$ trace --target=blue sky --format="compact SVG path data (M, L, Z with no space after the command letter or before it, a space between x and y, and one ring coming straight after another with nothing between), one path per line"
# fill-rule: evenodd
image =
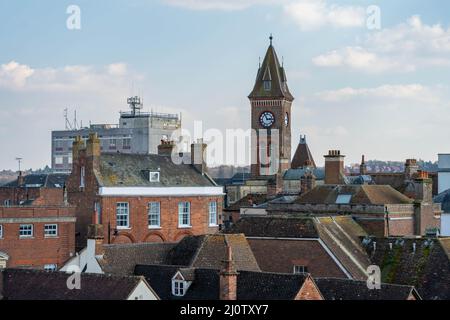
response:
M0 168L16 168L15 156L23 156L25 167L41 167L50 163L50 130L64 128L63 108L76 109L83 122L117 122L118 111L126 109L125 99L129 95L138 93L144 96L146 109L183 113L184 127L191 129L194 120L203 120L205 129L248 128L250 112L247 96L253 86L259 56L264 56L270 32L274 34L274 44L279 56L283 56L291 90L296 98L293 109L293 142L297 141L300 134L305 134L318 164L328 149L341 149L349 163L358 161L363 153L370 159L401 160L412 157L435 160L438 152L449 152L450 90L450 3L442 0L420 1L256 0L182 0L10 1L0 0ZM369 30L366 26L366 7L376 4L381 10L381 30ZM81 8L81 30L67 30L67 7L73 4Z

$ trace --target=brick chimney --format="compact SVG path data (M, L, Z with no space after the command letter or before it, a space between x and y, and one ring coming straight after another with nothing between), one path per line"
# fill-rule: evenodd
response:
M81 137L82 136L76 136L74 141L72 145L72 153L73 163L75 164L76 161L79 157L79 152L84 149L85 149L85 144Z
M224 267L220 273L220 300L237 300L237 282L238 272L236 271L232 257L232 251L231 247L227 242L227 256L225 261L224 259Z
M362 155L362 158L360 166L360 175L367 175L367 167L365 161L365 155Z
M416 159L407 159L405 165L405 175L406 179L411 179L413 178L415 174L417 174L419 170L419 166Z
M432 203L433 201L433 184L432 180L429 176L428 172L424 171L418 171L415 180L414 178L415 194L415 199L424 202L428 203Z
M325 184L335 185L344 184L344 160L345 156L340 154L342 153L338 150L330 150L328 155L325 155Z
M306 171L304 174L300 179L300 193L303 194L308 192L315 188L316 184L316 178L314 174L310 171Z
M104 234L103 225L99 224L92 224L88 226L87 241L87 248L88 254L92 254L95 256L102 256L104 253L103 245L104 241Z
M166 140L161 140L161 144L158 147L158 155L163 156L171 156L174 149L176 145L174 141Z
M24 179L23 172L21 171L19 171L19 176L18 174L17 182L18 186L22 186L24 183Z
M86 145L86 157L90 160L92 160L93 166L93 168L98 168L99 164L99 158L101 154L101 151L100 140L97 135L97 133L90 133Z
M195 143L191 144L191 163L197 171L203 174L207 172L206 157L206 152L207 144L203 143L203 139L197 139L199 140Z

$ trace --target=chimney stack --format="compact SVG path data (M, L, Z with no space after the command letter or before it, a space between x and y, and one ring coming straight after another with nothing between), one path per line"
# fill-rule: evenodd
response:
M407 159L405 165L405 173L406 179L412 179L417 172L418 174L419 169L419 166L416 159Z
M104 239L104 234L103 225L99 224L92 224L88 226L88 231L87 235L88 241L87 250L94 254L94 256L102 256L104 253L103 245Z
M227 242L227 256L225 261L224 259L224 267L220 273L220 300L237 300L237 280L238 274L234 267L234 263L232 257L232 251L231 247Z
M300 193L303 194L304 194L310 191L315 188L316 184L316 178L314 174L310 171L306 171L304 175L300 178L300 187L301 185Z
M367 175L367 167L365 161L365 155L362 155L362 158L360 166L360 175Z
M163 156L171 156L173 151L174 150L176 145L174 141L168 140L161 140L161 144L158 147L158 155Z
M19 176L18 174L17 182L19 187L23 185L24 183L24 179L23 172L21 171L19 171Z
M196 143L191 144L191 165L199 172L203 174L207 172L206 157L206 152L207 144L203 143L203 139L198 139Z
M330 150L328 155L325 155L325 184L334 185L344 184L344 160L345 156L341 154L340 150Z

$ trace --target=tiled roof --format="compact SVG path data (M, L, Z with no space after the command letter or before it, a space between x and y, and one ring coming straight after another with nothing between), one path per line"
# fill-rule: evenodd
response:
M232 250L233 258L236 268L241 270L258 271L260 270L246 237L242 234L215 234L210 235L191 237L186 237L168 253L165 265L176 265L200 268L216 269L217 270L221 269L223 261L226 257L227 245L231 246Z
M251 207L265 203L268 199L266 194L249 194L245 196L245 197L241 199L224 209L226 211L240 211L240 208Z
M326 300L407 300L411 295L420 300L420 296L415 289L411 286L388 284L382 284L379 290L374 289L372 290L368 288L366 281L360 281L347 279L327 278L314 278L315 281L320 291Z
M70 290L67 286L67 282L69 274L62 272L50 272L34 270L16 269L5 269L0 272L0 276L3 276L4 286L3 295L5 300L122 300L126 300L142 279L141 277L129 276L124 277L118 276L111 276L99 274L91 274L83 273L81 276L81 290Z
M384 185L322 185L316 187L308 193L300 196L296 202L300 204L335 204L339 195L352 195L348 204L375 205L398 204L412 204L413 201L390 186Z
M293 97L288 88L286 76L284 68L280 64L280 63L274 48L271 44L267 51L266 55L262 64L258 71L256 81L253 89L249 96L250 99L267 98L284 98L289 101L293 101ZM271 86L270 90L265 90L264 83L265 79L271 81Z
M65 174L31 174L23 177L24 182L19 187L37 187L56 188L63 188L67 179L69 175ZM3 187L18 187L18 181L17 179L4 185Z
M151 154L147 155L129 154L102 154L100 158L100 169L96 176L101 186L108 187L118 186L125 187L129 186L142 187L204 187L217 185L209 177L198 172L193 166L186 164L177 165L172 161L171 156L164 156ZM160 171L160 182L150 182L148 176L151 171Z
M205 269L195 269L194 279L187 292L184 297L177 297L172 295L171 289L173 276L180 270L175 266L163 266L137 265L135 271L135 275L140 275L145 277L150 285L156 292L161 299L166 300L218 300L220 296L220 283L219 270ZM308 276L304 275L283 274L243 271L238 271L237 284L237 300L289 300L294 299L300 290Z
M318 238L318 233L312 218L303 218L275 217L269 216L267 217L244 217L231 226L230 230L226 230L227 233L243 233L247 237L261 237L284 238Z
M417 290L422 298L426 300L450 300L450 259L448 253L448 240L424 239L387 238L387 239L376 238L366 244L366 249L373 264L379 265L382 271L382 282L414 286ZM375 240L376 246L372 245Z
M311 167L315 169L316 167L314 160L305 138L302 137L294 155L291 164L292 169L304 168L308 161L309 162Z
M102 259L101 257L98 261L105 273L120 275L132 275L136 264L164 264L168 253L177 244L167 243L141 243L139 244L124 244L104 245L105 252Z

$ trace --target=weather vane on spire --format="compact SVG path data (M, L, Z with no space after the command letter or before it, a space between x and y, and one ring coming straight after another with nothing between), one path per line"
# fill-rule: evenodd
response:
M270 40L270 45L272 45L273 37L272 33L271 33L269 38Z

